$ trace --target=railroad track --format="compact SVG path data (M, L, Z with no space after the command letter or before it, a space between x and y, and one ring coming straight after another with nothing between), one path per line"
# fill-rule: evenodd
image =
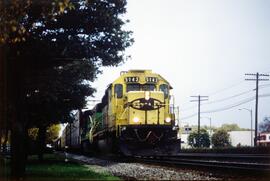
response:
M171 165L183 167L188 167L205 168L214 170L231 171L242 171L246 173L250 172L251 173L255 173L249 171L255 171L258 173L263 173L270 174L270 155L268 154L226 154L192 153L182 154L171 156L166 156L162 155L158 156L146 157L137 156L132 158L136 161L148 163L151 163Z

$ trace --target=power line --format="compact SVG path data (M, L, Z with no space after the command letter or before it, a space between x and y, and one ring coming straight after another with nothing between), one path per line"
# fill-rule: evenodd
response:
M186 116L187 117L183 117L182 119L179 120L184 120L190 118L191 118L197 115L197 113L194 113L194 114Z
M200 112L204 114L205 113L212 113L219 112L231 109L232 108L236 107L249 102L253 101L255 99L255 97L256 96L252 97L242 100L241 101L225 107L213 110L206 111ZM197 115L197 113L196 113L189 115L182 118L181 120L187 119L193 117ZM259 97L270 97L270 94L261 94L263 95L259 95Z
M217 100L208 102L207 103L203 103L202 105L206 105L215 103L220 102L222 102L233 98L238 97L245 94L249 93L253 91L253 89L243 92L240 93L232 96Z
M258 86L261 88L263 88L270 87L270 84L264 84L262 85Z
M220 93L225 91L226 90L230 89L239 85L244 82L242 79L241 81L230 86L224 88L216 91L214 92L209 94L209 96L212 96Z
M207 103L203 103L200 105L205 105L212 104L218 102L222 102L233 98L238 97L243 95L254 91L256 89L253 89L243 92L237 94L232 96L217 100L208 102ZM270 84L265 84L258 86L263 89L264 88L270 87Z
M212 101L205 103L201 103L201 105L206 105L215 103L220 102L222 102L236 97L249 93L253 91L253 89L243 92L240 93L232 96L221 99L215 100L216 101ZM181 111L189 110L194 108L198 106L192 106L184 109L181 109Z
M242 79L241 81L229 86L219 90L213 92L208 95L211 96L212 96L224 91L230 89L239 85L244 82ZM198 106L191 106L186 108L181 109L181 111L186 110L192 109L193 108Z
M201 112L204 113L211 113L223 111L233 108L246 103L249 102L253 101L255 98L256 97L252 97L252 98L245 99L240 101L241 102L235 103L234 104L221 108L212 110Z
M267 71L261 71L265 73L263 74L269 74L270 73L270 69L267 69Z
M184 111L192 109L198 106L192 106L182 109L180 109L180 111Z
M223 111L233 108L246 103L253 101L256 97L255 96L253 97L242 100L241 101L236 103L229 106L224 107L219 109L207 111L201 112L204 113L211 113ZM264 95L260 95L257 97L270 97L270 94L262 94Z
M236 94L235 95L220 99L212 101L205 103L200 104L203 106L204 105L212 104L225 101L233 98L241 96L254 91L256 89L251 89L247 91L246 91ZM198 106L192 106L182 109L180 109L180 111L184 111L192 109ZM265 84L258 86L262 89L269 87L270 87L270 84Z

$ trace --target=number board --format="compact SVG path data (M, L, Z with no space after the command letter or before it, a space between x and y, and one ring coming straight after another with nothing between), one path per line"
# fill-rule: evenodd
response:
M130 83L134 82L138 82L139 81L139 77L125 77L125 82Z
M153 83L157 83L158 82L158 78L156 77L146 77L145 80L146 82Z

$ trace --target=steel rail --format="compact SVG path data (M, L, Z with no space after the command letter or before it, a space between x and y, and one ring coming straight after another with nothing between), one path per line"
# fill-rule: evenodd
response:
M162 164L166 164L178 166L187 166L185 165L200 167L205 167L215 169L226 169L233 170L250 171L252 170L261 172L270 173L270 163L254 163L249 161L249 159L254 158L262 158L269 157L269 155L237 155L239 156L243 156L241 157L246 159L246 161L245 162L241 161L237 161L233 160L227 161L218 160L218 159L213 160L213 158L221 158L216 156L212 155L213 156L207 159L209 160L204 160L208 157L204 154L202 154L206 157L198 159L191 158L191 153L190 155L184 158L183 159L183 155L181 156L162 156L146 157L142 157L138 156L133 158L137 161L152 163ZM222 155L223 157L222 158L226 157L232 159L237 158L235 154L225 154L227 155ZM198 157L199 157L200 154L194 154ZM230 157L229 156L229 155L234 155Z
M235 159L233 158L241 159L239 158L248 159L263 159L270 160L270 154L241 154L219 153L180 153L176 155L172 155L171 157L176 157L174 158L181 157L192 157L209 158L228 158Z

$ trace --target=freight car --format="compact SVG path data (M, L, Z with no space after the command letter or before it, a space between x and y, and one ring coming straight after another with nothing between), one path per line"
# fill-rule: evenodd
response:
M89 121L85 121L81 124L82 137L81 142L83 151L87 149L91 146L91 148L96 148L101 151L112 152L119 152L125 155L149 155L174 154L178 152L180 148L180 139L177 138L177 134L179 129L175 122L175 115L173 111L173 107L170 103L171 98L170 91L172 88L168 81L158 74L154 73L150 70L130 70L126 72L121 72L120 77L110 84L106 90L101 103L97 104L91 112Z

